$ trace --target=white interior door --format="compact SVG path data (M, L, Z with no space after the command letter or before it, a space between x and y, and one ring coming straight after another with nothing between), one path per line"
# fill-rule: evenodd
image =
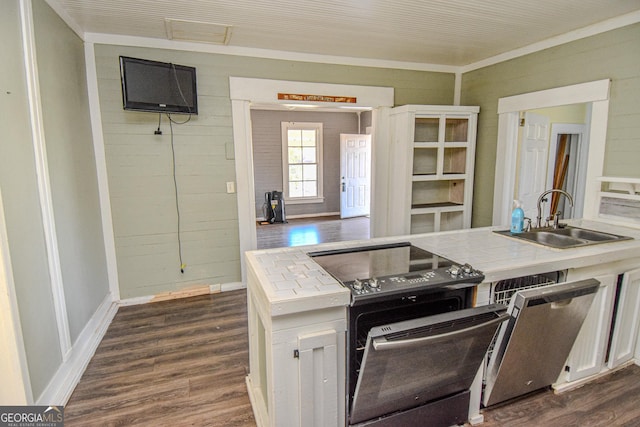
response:
M340 134L340 208L341 218L345 218L369 215L370 211L371 177L371 135L351 134Z
M525 115L525 122L521 138L520 153L520 163L518 185L518 189L516 198L522 202L522 207L526 216L535 221L537 214L537 200L540 194L545 191L546 181L547 162L548 158L550 121L548 117L526 112ZM548 211L548 202L546 205Z

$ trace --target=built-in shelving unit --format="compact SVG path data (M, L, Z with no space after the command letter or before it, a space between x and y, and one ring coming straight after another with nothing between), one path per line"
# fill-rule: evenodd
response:
M471 211L477 116L480 107L406 105L392 110L391 117L393 136L393 167L398 169L392 180L393 209L397 213L393 228L396 234L413 234L469 228L471 224Z

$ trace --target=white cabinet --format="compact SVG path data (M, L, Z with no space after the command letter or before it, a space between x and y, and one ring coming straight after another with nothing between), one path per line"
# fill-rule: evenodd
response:
M392 146L391 150L392 162L389 215L393 220L390 228L393 234L413 234L469 228L471 224L471 212L477 119L479 107L407 105L395 108L391 111Z
M608 368L615 368L635 357L635 350L639 327L640 317L640 269L636 269L622 274L622 280L619 291L615 322L612 333L611 347L608 364Z
M640 269L636 268L640 263L640 259L632 258L621 262L568 270L567 280L594 278L601 282L600 288L594 299L590 310L567 360L565 369L554 386L557 389L571 388L590 379L595 375L608 372L640 356L637 346L640 323ZM621 285L618 287L618 277L622 277Z
M271 312L258 278L249 264L248 275L248 302L249 356L250 369L246 382L257 425L261 427L292 426L343 427L345 422L345 364L346 310L344 306L330 307L297 313L281 314Z
M570 382L579 380L599 373L604 368L610 328L617 276L613 273L594 277L601 283L592 303L590 310L577 337L565 366L565 370L560 377L562 382ZM590 278L589 269L582 269L578 270L570 270L567 279L571 281Z

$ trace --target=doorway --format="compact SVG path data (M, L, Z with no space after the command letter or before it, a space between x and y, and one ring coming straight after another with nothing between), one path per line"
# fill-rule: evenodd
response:
M519 200L526 216L533 219L537 216L537 199L547 189L563 189L573 196L574 204L573 206L557 193L553 193L542 206L542 219L546 218L558 211L563 219L582 217L584 202L584 179L588 149L588 139L586 135L586 124L589 120L590 111L587 104L576 104L522 112L520 121L516 192L513 199Z
M365 127L371 120L371 111L355 111L333 108L321 108L287 106L287 109L274 105L251 109L252 141L254 178L257 245L258 249L307 245L348 240L369 238L368 220L351 221L347 219L359 216L368 216L369 210L371 136L359 134L361 126ZM285 198L276 205L285 215L272 215L270 197L275 191Z
M340 134L340 219L357 217L369 216L370 212L371 174L371 135L359 134Z
M493 225L503 226L509 224L517 172L517 138L521 111L565 105L587 103L590 110L589 119L586 125L585 135L589 142L584 180L584 204L582 217L588 219L597 218L597 195L601 185L596 178L602 175L605 150L608 113L610 79L596 81L523 94L499 99L498 106L499 119L495 177L494 184Z
M235 160L238 213L238 221L240 253L257 248L255 199L252 140L251 139L251 107L267 104L283 105L292 102L279 100L279 94L285 93L294 94L325 94L345 96L356 101L347 105L337 103L307 102L319 106L338 108L353 107L373 107L372 122L372 156L374 163L372 170L372 182L375 189L372 195L372 220L377 206L386 207L386 188L383 184L375 188L379 176L381 182L385 182L388 171L387 156L383 155L387 150L386 143L388 131L388 121L385 115L394 104L394 89L390 87L363 86L301 82L235 77L230 77L230 95L232 111L233 139L233 156ZM241 255L241 267L242 281L246 283L245 257ZM382 111L382 120L379 120L378 111Z
M574 204L573 208L563 197L556 202L557 210L564 213L564 218L579 218L583 216L585 191L585 180L589 147L588 135L584 124L560 124L552 124L551 131L549 165L547 179L547 188L559 188L565 190L574 197Z

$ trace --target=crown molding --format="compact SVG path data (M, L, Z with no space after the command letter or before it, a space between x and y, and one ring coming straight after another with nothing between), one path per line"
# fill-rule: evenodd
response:
M209 44L130 36L99 33L85 33L84 40L90 43L165 49L241 56L293 61L355 66L385 68L450 73L455 73L458 67L454 66L424 63L407 62L375 59L313 54L285 51Z

